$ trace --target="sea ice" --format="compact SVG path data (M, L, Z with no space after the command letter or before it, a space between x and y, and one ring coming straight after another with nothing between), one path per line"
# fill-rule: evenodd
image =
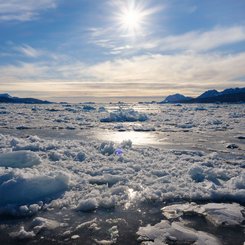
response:
M100 120L102 122L133 122L140 121L142 122L148 120L148 116L145 114L144 113L140 113L132 109L122 110L122 109L117 111L111 112L109 116Z
M0 167L22 168L33 167L31 166L37 165L41 163L41 161L40 157L36 153L29 151L16 151L18 152L14 152L4 153L0 154Z
M8 204L21 205L34 203L38 201L42 201L47 200L52 197L68 189L69 178L66 174L59 172L51 173L48 175L34 175L26 173L20 173L22 172L16 173L12 171L6 173L0 173L0 207Z
M139 235L138 241L142 244L162 245L171 244L187 244L192 245L190 244L201 245L221 245L220 241L212 235L205 232L199 231L186 227L183 223L179 222L174 222L170 223L169 221L164 220L154 226L148 225L145 227L140 227L137 233L138 237Z
M95 198L91 198L89 199L81 200L76 208L77 211L90 212L91 212L97 209L98 207L98 203L96 199Z
M37 234L43 230L53 230L59 227L60 226L59 222L58 222L54 220L49 219L41 217L38 217L34 218L31 224L31 229L33 229L34 233Z
M23 240L30 239L36 236L36 234L32 231L29 232L25 230L23 226L21 226L20 230L18 232L14 232L10 233L10 236L16 239Z
M203 205L199 205L195 203L188 203L184 204L178 204L167 206L163 208L162 207L163 214L166 218L171 220L174 219L181 217L185 214L196 214L201 215L216 226L231 226L240 225L245 221L245 217L243 217L243 213L245 212L245 208L240 205L235 203L231 204L227 203L210 203Z

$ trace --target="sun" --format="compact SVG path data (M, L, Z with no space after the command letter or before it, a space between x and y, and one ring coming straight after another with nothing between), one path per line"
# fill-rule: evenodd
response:
M135 1L131 1L131 4L128 4L121 6L120 11L117 18L121 29L123 33L130 35L134 35L138 34L142 31L144 23L145 23L145 12L143 8L135 4Z
M128 10L124 12L121 16L121 23L123 28L128 31L132 33L136 33L141 27L143 19L143 15L142 14L139 10L135 9L128 9Z
M154 6L150 5L148 0L114 0L112 4L114 8L113 20L116 28L115 32L119 34L119 38L120 37L126 38L134 40L139 40L139 38L143 38L149 34L152 30L149 29L153 26L153 15L161 10L163 8L160 6Z

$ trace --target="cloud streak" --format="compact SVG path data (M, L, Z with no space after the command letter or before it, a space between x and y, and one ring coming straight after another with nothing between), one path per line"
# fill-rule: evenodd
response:
M163 96L175 92L181 91L189 95L195 95L208 88L215 88L222 89L228 87L244 86L244 81L241 77L245 77L245 53L231 55L217 54L193 54L183 53L172 55L148 55L136 56L129 59L116 59L113 61L102 62L95 65L88 66L78 61L64 64L56 63L38 63L32 64L23 62L18 65L4 66L0 67L1 79L1 89L4 91L19 90L24 91L37 91L45 93L51 91L55 91L58 93L69 93L69 96L74 96L79 94L83 96L133 96L136 94L139 96Z
M142 37L142 42L137 42L131 43L127 45L123 43L121 37L113 33L112 29L105 30L95 29L91 30L91 41L95 44L103 48L110 50L112 54L118 55L122 54L142 51L149 52L147 51L158 52L175 52L184 51L205 52L220 48L227 45L231 45L236 44L240 42L245 42L245 26L233 26L231 27L217 27L207 31L195 31L187 32L183 34L179 35L169 35L165 37L161 38L157 37L154 38L150 37Z
M57 4L57 0L41 0L43 1L29 0L22 1L16 0L10 0L6 1L4 0L0 0L0 21L22 21L20 22L27 21L31 21L29 20L35 19L39 16L40 12L45 10L55 8Z
M28 45L24 44L24 45L17 47L14 48L22 54L22 55L33 58L36 58L42 55L43 53L43 52Z
M245 41L245 27L241 26L236 26L232 27L217 27L210 31L203 32L199 31L194 31L190 32L180 35L173 36L169 36L158 41L157 47L164 51L167 50L185 50L202 51L206 51L221 47L225 45L234 44L240 42Z

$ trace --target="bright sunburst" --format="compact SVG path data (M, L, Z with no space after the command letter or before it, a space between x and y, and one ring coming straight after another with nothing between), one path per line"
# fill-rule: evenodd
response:
M128 31L132 33L132 32L134 33L140 30L143 20L143 15L139 10L135 9L129 9L123 13L120 20L123 28Z
M138 6L136 5L134 0L131 0L129 4L129 1L127 4L120 6L120 12L118 16L118 20L121 28L126 34L133 35L138 34L142 31L145 21L146 13L142 6Z

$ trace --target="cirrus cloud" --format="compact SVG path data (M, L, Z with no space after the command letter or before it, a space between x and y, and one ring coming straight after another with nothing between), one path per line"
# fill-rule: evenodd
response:
M127 59L116 59L112 61L103 62L90 66L77 61L63 63L55 62L19 63L18 65L4 66L0 67L1 79L1 90L6 91L16 90L37 91L45 93L49 91L54 91L53 96L57 93L69 93L71 97L79 94L93 96L133 96L136 94L140 96L164 96L171 92L171 93L180 91L189 95L195 95L206 89L211 88L221 89L229 87L240 87L244 86L245 71L245 52L231 55L219 54L204 54L186 53L171 55L145 55L137 56Z
M4 0L0 0L0 21L29 21L38 17L41 11L43 11L51 8L55 8L57 4L57 0L43 0L39 1L33 0L27 0L23 1L15 0L10 0L6 1Z

